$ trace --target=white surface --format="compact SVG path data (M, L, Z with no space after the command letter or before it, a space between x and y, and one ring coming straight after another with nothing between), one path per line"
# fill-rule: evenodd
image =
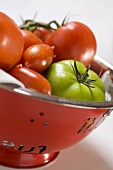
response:
M97 41L98 48L97 49L97 54L113 64L113 6L113 0L82 0L59 0L55 1L51 0L22 0L24 1L16 0L0 0L0 10L6 13L10 16L19 24L21 24L20 15L25 19L32 19L35 13L38 12L37 19L39 21L48 21L56 19L60 22L65 17L67 13L71 12L72 14L76 14L75 19L80 20L88 24L92 29L95 34ZM111 116L107 118L103 124L98 127L95 131L82 141L76 145L64 150L61 153L55 162L42 168L36 168L34 169L41 170L81 170L113 170L113 111ZM9 170L10 168L0 166L0 170Z
M6 72L4 70L0 69L0 83L13 83L18 85L22 87L25 87L23 83L18 80Z

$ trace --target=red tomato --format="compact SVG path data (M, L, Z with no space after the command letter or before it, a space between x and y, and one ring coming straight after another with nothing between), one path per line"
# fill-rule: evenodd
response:
M44 39L52 33L55 31L51 29L47 29L42 27L37 27L37 28L33 33L39 37L41 39L42 39L43 42L44 40Z
M5 14L1 12L0 13L0 68L7 71L13 68L20 60L22 56L24 45L24 40L21 32L19 28L16 24L10 17Z
M37 44L42 44L43 42L40 38L30 31L22 29L21 28L22 35L23 33L24 41L24 51L31 46Z
M28 68L22 67L16 67L12 69L9 73L14 77L19 80L24 84L26 88L33 89L41 93L42 93L46 94L51 95L51 87L47 79L40 74L33 70Z
M40 73L41 73L47 69L52 62L53 60L54 55L53 50L49 45L45 44L36 44L38 45L34 45L25 50L22 57L22 62L23 66L30 68Z
M70 22L60 27L53 33L47 37L44 41L44 43L49 44L47 45L53 46L55 47L54 52L54 54L57 56L54 58L54 62L66 59L75 59L81 62L86 66L90 64L93 60L94 56L96 52L96 40L94 35L90 28L86 26L86 25L79 22Z

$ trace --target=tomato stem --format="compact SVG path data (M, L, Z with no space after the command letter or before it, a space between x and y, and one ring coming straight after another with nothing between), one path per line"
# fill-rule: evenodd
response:
M48 30L51 29L55 30L59 28L60 26L56 20L54 20L46 24L34 21L35 20L25 20L24 22L20 27L20 29L25 29L30 31L33 32L38 28L36 27L42 27L48 29ZM52 25L54 24L56 28L55 29Z
M51 46L51 47L53 51L55 47L53 46Z
M61 26L62 24L62 26L66 24L68 22L66 20L68 19L67 16L68 18L70 13L68 13L63 20Z
M89 75L88 72L90 69L90 64L86 69L86 70L83 74L79 74L81 73L79 72L77 67L76 60L74 60L74 67L70 61L70 63L76 76L78 82L83 84L89 87L93 88L95 87L90 84L94 82L98 80L96 79L97 80L88 79Z

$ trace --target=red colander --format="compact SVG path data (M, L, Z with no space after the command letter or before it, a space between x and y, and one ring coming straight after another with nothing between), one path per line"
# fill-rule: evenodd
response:
M38 93L28 89L24 88L12 83L1 83L0 88L0 164L6 166L16 168L30 168L43 166L55 159L60 151L79 142L88 135L104 121L106 117L110 115L113 107L112 94L112 88L110 84L108 84L108 92L111 97L111 101L101 102L89 102L72 100L53 96L49 96L44 94ZM92 65L92 69L98 73L98 68L103 67L103 74L108 70L112 81L112 65L100 58L96 56ZM109 90L111 87L111 91Z

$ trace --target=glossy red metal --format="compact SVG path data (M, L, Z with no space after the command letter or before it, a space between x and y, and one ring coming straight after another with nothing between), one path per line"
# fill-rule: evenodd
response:
M104 116L108 109L80 108L66 106L45 101L38 99L33 98L3 89L0 89L0 101L1 105L0 110L0 145L2 148L2 152L3 154L3 149L9 148L7 152L10 152L9 157L15 154L19 157L16 159L10 159L10 165L13 167L18 159L20 159L20 155L21 156L29 160L30 155L31 153L31 158L34 152L36 156L39 160L43 158L43 154L47 153L56 152L75 144L81 140L85 137L91 132L104 120ZM5 164L2 159L3 155L1 153L0 158L0 163ZM36 162L33 161L35 165L36 167ZM35 160L35 155L34 158ZM29 162L28 165L29 167ZM16 165L19 166L21 165Z
M40 155L36 153L30 154L32 153L19 152L12 150L1 147L0 148L0 163L3 165L14 168L30 168L28 167L33 168L38 167L46 165L52 161L54 161L55 158L56 160L57 155L58 157L59 152L48 153L44 154L40 154Z
M84 102L84 107L81 102L79 106L79 104L69 104L64 102L63 99L58 101L54 101L51 96L51 100L44 100L43 97L34 97L23 94L2 88L0 88L0 164L2 165L19 168L24 167L37 167L42 166L56 158L58 154L58 152L70 146L75 144L80 141L84 138L100 125L109 114L110 109L106 106L107 102L105 102L105 107L97 104L95 107L90 107L89 103Z

